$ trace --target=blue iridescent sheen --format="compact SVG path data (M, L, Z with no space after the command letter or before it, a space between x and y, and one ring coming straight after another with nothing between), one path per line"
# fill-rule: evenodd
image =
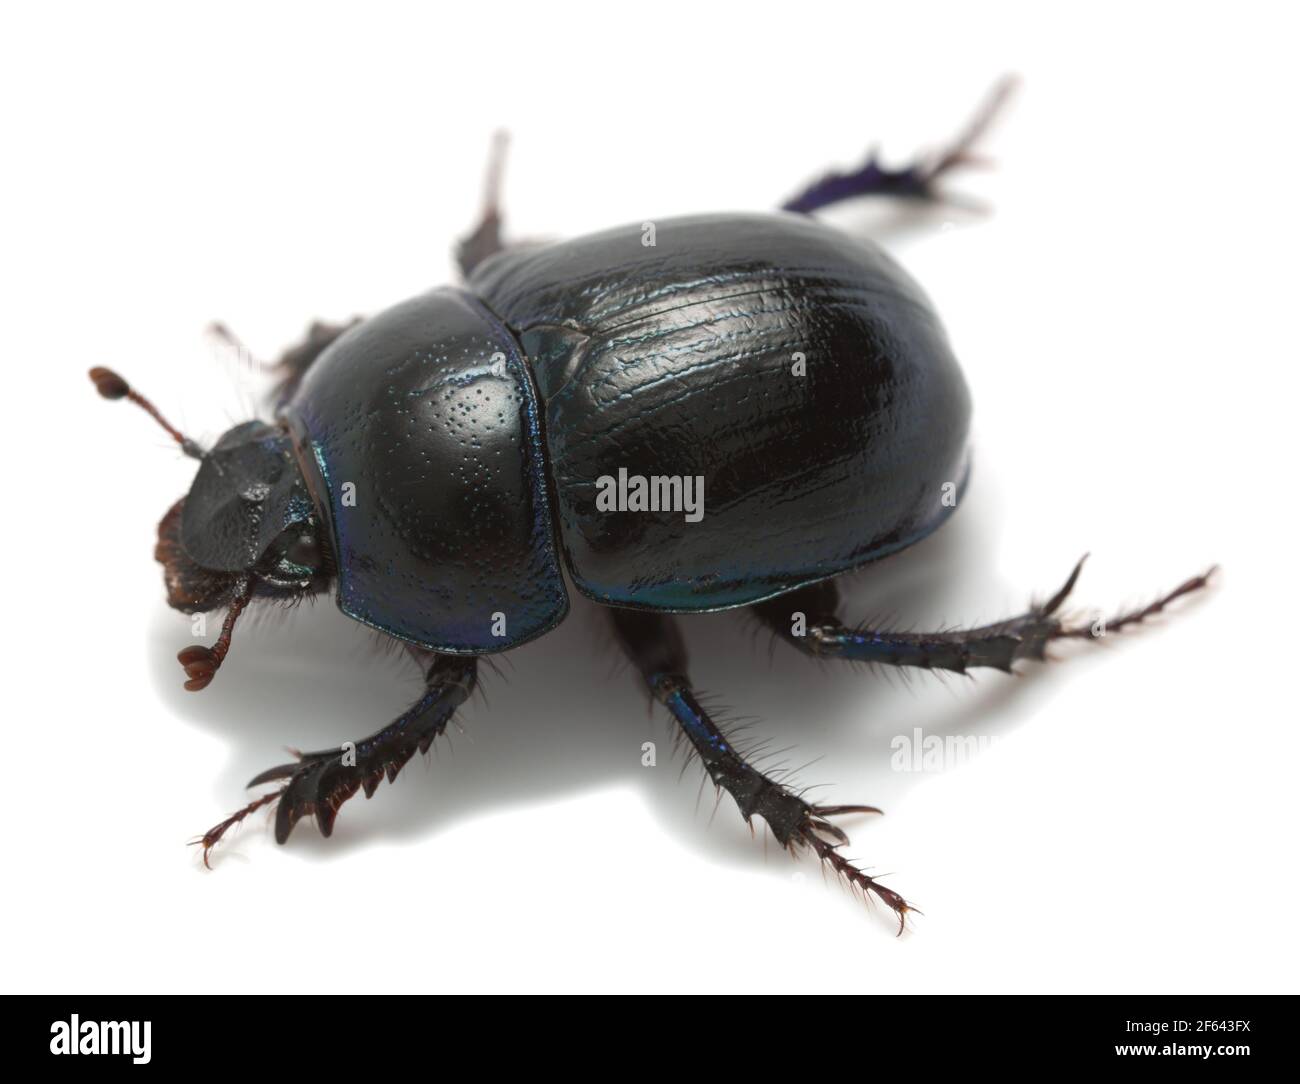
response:
M691 739L698 746L703 745L717 753L725 753L729 751L729 746L723 734L709 724L709 720L684 692L679 690L668 695L664 701L665 705Z

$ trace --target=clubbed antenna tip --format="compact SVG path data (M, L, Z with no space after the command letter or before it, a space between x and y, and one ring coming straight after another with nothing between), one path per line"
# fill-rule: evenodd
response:
M101 396L109 400L128 399L143 409L160 424L169 435L178 443L185 454L194 458L202 459L204 454L200 446L169 423L148 399L132 389L127 381L113 370L103 367L95 367L89 370L89 376Z
M130 392L129 384L117 373L109 369L101 367L95 367L90 370L89 375L100 395L107 399L114 400L126 397Z

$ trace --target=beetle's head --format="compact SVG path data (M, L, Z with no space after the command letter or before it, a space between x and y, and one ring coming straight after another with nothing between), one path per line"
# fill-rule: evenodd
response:
M168 602L186 613L210 610L227 603L238 580L250 578L255 594L292 597L320 586L328 577L325 554L318 533L315 512L287 435L281 428L255 420L230 428L203 457L189 494L175 504L160 523L156 556L165 568Z
M154 407L112 371L96 368L90 374L102 396L112 399L128 398L153 416L200 466L189 493L171 507L159 524L155 557L163 565L169 605L190 615L225 608L228 612L219 639L212 648L192 646L178 656L189 677L185 687L194 691L208 685L227 652L235 619L252 598L296 601L327 589L333 576L333 562L289 437L282 428L260 421L245 422L227 431L208 452L168 424Z

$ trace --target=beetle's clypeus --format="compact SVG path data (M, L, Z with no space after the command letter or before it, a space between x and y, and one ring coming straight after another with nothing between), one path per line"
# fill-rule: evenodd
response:
M426 672L425 694L392 724L344 749L311 753L260 774L249 785L281 784L203 835L204 858L225 832L257 808L275 802L277 842L307 813L328 836L340 805L360 789L368 795L432 742L475 688L478 656L510 649L552 630L569 609L564 572L580 592L607 607L612 634L687 737L714 783L732 795L746 820L759 815L784 847L810 849L855 887L878 896L904 921L910 905L839 853L847 838L830 818L873 807L813 805L749 765L696 699L674 616L745 606L797 649L814 656L956 671L1041 659L1050 640L1093 635L1058 616L1080 568L1049 601L994 626L930 634L896 634L846 626L838 615L836 576L902 549L938 528L957 505L969 471L967 389L938 318L918 286L878 247L813 220L812 211L847 198L875 194L934 199L937 179L962 162L1009 88L1004 83L960 140L936 157L893 172L870 160L855 172L826 176L773 214L710 215L640 223L549 246L503 247L493 182L482 222L457 253L466 279L345 325L318 325L280 360L274 420L244 422L205 451L176 430L115 372L91 370L103 396L131 399L151 413L201 466L190 491L159 523L157 550L171 605L187 613L226 611L216 644L180 652L189 690L206 688L228 654L237 617L253 601L293 600L332 589L343 612L403 643ZM1110 619L1109 632L1139 621L1206 583L1207 572L1143 609Z

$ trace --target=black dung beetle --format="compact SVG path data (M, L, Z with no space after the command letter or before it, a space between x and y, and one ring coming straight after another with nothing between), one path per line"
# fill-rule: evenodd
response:
M1010 87L1004 82L953 147L903 170L885 170L872 157L857 171L825 177L772 214L719 214L643 223L547 246L503 246L497 196L500 143L481 225L458 249L465 285L429 291L362 322L313 326L307 340L280 359L274 423L244 422L203 452L109 369L90 372L103 396L131 399L154 416L201 466L190 491L160 522L156 555L165 568L169 604L185 613L226 611L217 643L180 652L189 690L204 689L227 657L237 616L254 600L295 600L331 589L345 614L403 643L426 672L426 692L400 718L367 738L264 771L249 784L282 783L200 837L204 858L227 830L259 807L275 802L278 843L309 813L328 837L341 804L361 789L368 795L438 736L475 687L478 656L512 649L554 628L569 610L564 572L580 592L608 608L613 633L652 693L672 714L715 785L733 796L746 820L759 815L786 849L810 849L855 888L874 894L897 914L901 929L910 904L842 857L847 838L830 818L874 807L812 804L751 766L699 704L674 615L747 606L784 640L811 656L960 672L1042 658L1049 641L1092 635L1057 615L1081 568L1048 601L997 625L928 634L874 631L842 623L834 577L904 548L936 530L956 506L968 476L969 394L940 322L919 287L879 248L813 220L811 211L871 193L937 200L936 181L964 161ZM1109 632L1140 621L1207 582L1206 572L1142 609L1109 620Z

